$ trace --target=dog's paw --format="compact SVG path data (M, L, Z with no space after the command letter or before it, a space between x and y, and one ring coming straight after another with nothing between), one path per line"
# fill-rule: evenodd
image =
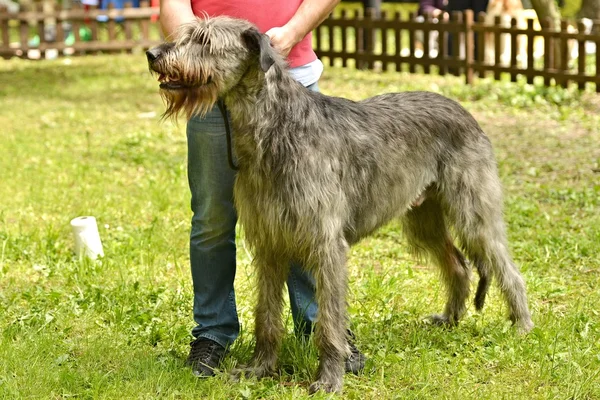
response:
M342 390L343 382L340 378L340 380L330 381L318 380L312 383L309 388L309 394L314 394L319 391L322 391L328 393L340 393Z
M262 379L268 377L272 377L276 376L275 371L269 368L264 367L246 366L242 366L235 369L231 372L232 379L237 382L243 377L246 378L251 378Z
M448 327L452 327L456 325L456 322L453 322L447 315L443 314L434 314L426 317L425 321L433 325L437 326Z
M514 321L513 323L518 333L522 335L526 335L528 333L533 329L534 325L530 318Z

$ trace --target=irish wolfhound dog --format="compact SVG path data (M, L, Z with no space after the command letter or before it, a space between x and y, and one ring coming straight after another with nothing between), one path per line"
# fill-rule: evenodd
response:
M230 112L235 152L239 166L234 192L235 204L247 239L253 251L258 281L258 303L255 316L256 348L247 372L260 378L274 373L284 327L282 319L283 290L291 260L298 261L316 278L316 298L319 306L315 337L321 357L316 380L309 390L341 391L344 360L348 353L346 327L347 255L350 246L396 217L401 220L409 244L415 251L429 256L439 267L449 296L443 314L432 317L437 323L456 324L465 311L470 285L470 268L455 243L455 239L481 275L474 303L481 310L491 278L495 277L508 306L511 320L523 332L532 328L524 281L509 254L502 213L501 188L490 142L472 116L457 103L434 93L421 92L386 94L356 102L309 91L292 79L281 56L272 49L268 38L247 21L222 17L200 20L182 27L173 43L165 43L147 52L151 70L159 75L161 92L167 102L166 116L203 114L221 98Z

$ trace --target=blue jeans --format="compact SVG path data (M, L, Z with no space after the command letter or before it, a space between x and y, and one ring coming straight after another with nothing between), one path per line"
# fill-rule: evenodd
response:
M235 293L233 285L236 271L236 258L235 229L237 218L233 203L233 186L236 172L229 167L224 119L216 105L204 118L194 117L187 123L188 155L188 176L191 193L191 206L193 213L190 240L190 259L194 293L193 312L196 325L192 331L192 336L209 338L226 347L234 341L239 333L239 323L236 307ZM309 334L316 318L317 308L314 298L315 279L298 266L292 263L287 283L296 334ZM316 82L308 89L319 91Z

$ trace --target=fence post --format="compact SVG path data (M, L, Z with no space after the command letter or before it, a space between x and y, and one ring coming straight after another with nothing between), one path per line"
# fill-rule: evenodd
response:
M354 25L355 33L354 31L355 51L355 67L361 70L365 69L364 61L362 60L362 56L364 53L364 44L363 29L361 25L362 17L359 10L357 10L352 17L354 21Z
M592 33L595 33L595 41L594 39L595 45L595 66L596 76L600 76L600 24L595 24L592 29ZM596 93L600 93L600 82L596 79L595 86Z
M465 53L465 76L466 84L473 84L473 75L474 47L474 35L473 26L474 14L473 10L464 10Z
M463 57L463 55L466 59L465 48L465 40L464 15L464 11L456 11L456 25L455 23L456 30L456 34L457 50L455 58L456 63L455 76L459 76L463 71L462 67L465 63Z
M409 59L409 73L416 73L416 63L417 61L415 53L416 47L416 42L415 29L409 29L409 52L410 50ZM409 15L409 23L416 23L416 15L413 11Z
M71 21L71 25L72 33L74 37L74 43L75 45L79 44L82 40L80 33L81 21L77 19L75 19ZM74 3L73 6L72 10L79 11L77 12L82 12L82 8L81 3Z
M364 28L363 33L364 38L363 39L365 54L370 56L374 54L375 44L376 40L375 29L371 27L372 25L372 21L379 18L380 16L379 10L375 8L366 8L365 13L365 21L367 21L367 27ZM363 63L363 69L373 69L373 61L368 60Z
M29 44L28 43L29 37L30 27L27 20L21 19L19 22L20 47L22 51L22 57L27 58L28 52L28 48ZM43 38L43 32L40 36L40 44ZM32 12L35 13L35 8L32 8Z
M553 75L554 67L554 41L551 35L553 31L553 20L547 17L540 22L542 27L543 36L544 40L544 65L543 69L544 73L544 86L550 86L551 82L551 75Z
M132 20L128 18L125 18L123 22L124 25L125 39L130 44L133 38L132 25ZM133 8L133 4L131 1L127 1L124 5L124 10L129 10ZM127 48L127 53L131 53L132 51L132 47Z
M379 19L381 11L381 4L382 0L363 0L364 14L366 19L371 21L375 19ZM370 55L374 54L375 42L376 42L375 31L373 28L365 28L363 32L364 38L363 37L364 49L366 54ZM367 61L363 64L363 68L373 69L374 62L370 61Z
M98 21L96 17L94 16L95 17L91 17L89 23L90 23L91 39L92 42L96 42L99 40L98 29ZM97 8L97 6L90 6L89 10L94 12Z
M396 72L400 72L402 68L402 63L400 62L402 46L402 16L400 12L396 12L394 20L396 28L395 31L395 46Z
M461 11L453 11L450 16L450 27L452 28L452 32L449 36L452 44L450 49L451 53L450 59L453 65L450 67L449 71L452 75L459 76L460 74L460 69L459 65L460 61L461 46L462 38L461 31L463 15Z
M6 7L0 5L0 29L2 33L1 43L0 44L0 49L4 51L2 51L2 57L6 59L10 59L10 54L7 52L10 48L9 26L8 21L8 12ZM6 51L6 53L3 52Z
M497 15L494 19L494 28L496 29L494 32L494 80L500 80L501 76L501 70L498 68L501 67L501 52L502 48L501 44L502 34L499 30L502 26L501 17Z
M527 30L526 34L527 38L527 57L526 76L528 84L533 84L535 75L534 64L534 44L535 38L534 23L534 19L527 19Z
M147 43L150 41L149 30L149 20L147 19L141 19L140 22L140 26L142 38L143 43ZM149 7L149 1L145 0L144 0L140 2L140 7L145 8ZM146 46L148 45L143 45Z
M446 61L448 60L448 56L449 40L450 36L448 33L448 29L449 25L448 22L450 18L448 14L444 12L438 22L440 28L439 33L438 39L439 47L438 59L441 61L439 65L439 70L438 72L440 76L444 76L448 73L448 69Z
M511 50L510 59L510 70L511 82L517 82L517 64L518 46L518 42L519 30L517 26L517 20L513 17L510 22L510 46Z
M585 40L580 40L578 37L577 41L578 47L578 62L577 75L583 78L586 74L586 53L585 44L586 44ZM577 25L577 29L578 35L585 33L585 25L583 21L579 21ZM578 81L578 87L581 91L585 89L586 82L583 79ZM598 52L598 49L595 51Z
M114 3L110 2L108 4L107 10L108 20L107 24L108 36L108 42L112 42L117 39L116 38L116 23L115 19L110 15L115 11L115 7Z
M63 28L63 21L60 14L55 11L57 15L56 20L55 18L56 24L56 28L55 26L56 31L55 42L59 44L64 44L65 38L65 32Z
M388 29L385 24L380 28L381 39L382 71L389 71L389 64L387 60L388 52ZM381 12L380 20L383 22L387 21L388 17L385 11Z
M568 28L569 26L566 20L561 21L559 36L560 44L560 59L557 66L560 72L560 77L557 82L563 87L567 87L569 83L568 77L566 75L569 69L569 62L568 37L565 35L568 35Z
M346 68L347 66L347 55L348 51L347 34L347 26L344 24L342 24L341 33L341 49L342 63L342 67ZM346 10L341 10L341 17L342 22L344 22L348 19Z
M40 3L34 8L37 14L36 15L40 17L37 22L38 34L40 39L39 41L40 59L45 59L45 53L46 33L45 35L46 29L46 22L44 10L44 4ZM26 38L25 42L27 49L29 46Z
M333 67L334 63L334 55L333 57L335 46L334 40L335 38L335 29L333 25L329 25L327 26L328 36L328 47L329 53L330 55L328 65Z
M489 36L489 32L485 31L485 16L486 16L484 12L478 13L477 22L478 31L477 40L478 45L477 58L478 69L480 77L486 77L487 69L485 63L485 55L489 50L486 45L486 40Z
M433 17L431 13L425 13L425 20L423 26L423 58L426 62L423 64L424 74L430 74L430 66L431 68L430 59L430 53L431 51L430 44L432 32L430 28L433 24Z

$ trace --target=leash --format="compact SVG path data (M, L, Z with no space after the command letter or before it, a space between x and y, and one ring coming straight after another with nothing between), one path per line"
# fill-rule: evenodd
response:
M228 162L231 169L235 171L239 170L239 166L236 165L233 160L232 142L230 126L226 108L224 103L222 99L220 99L216 102L221 113L225 126L226 138L227 144L227 148Z

